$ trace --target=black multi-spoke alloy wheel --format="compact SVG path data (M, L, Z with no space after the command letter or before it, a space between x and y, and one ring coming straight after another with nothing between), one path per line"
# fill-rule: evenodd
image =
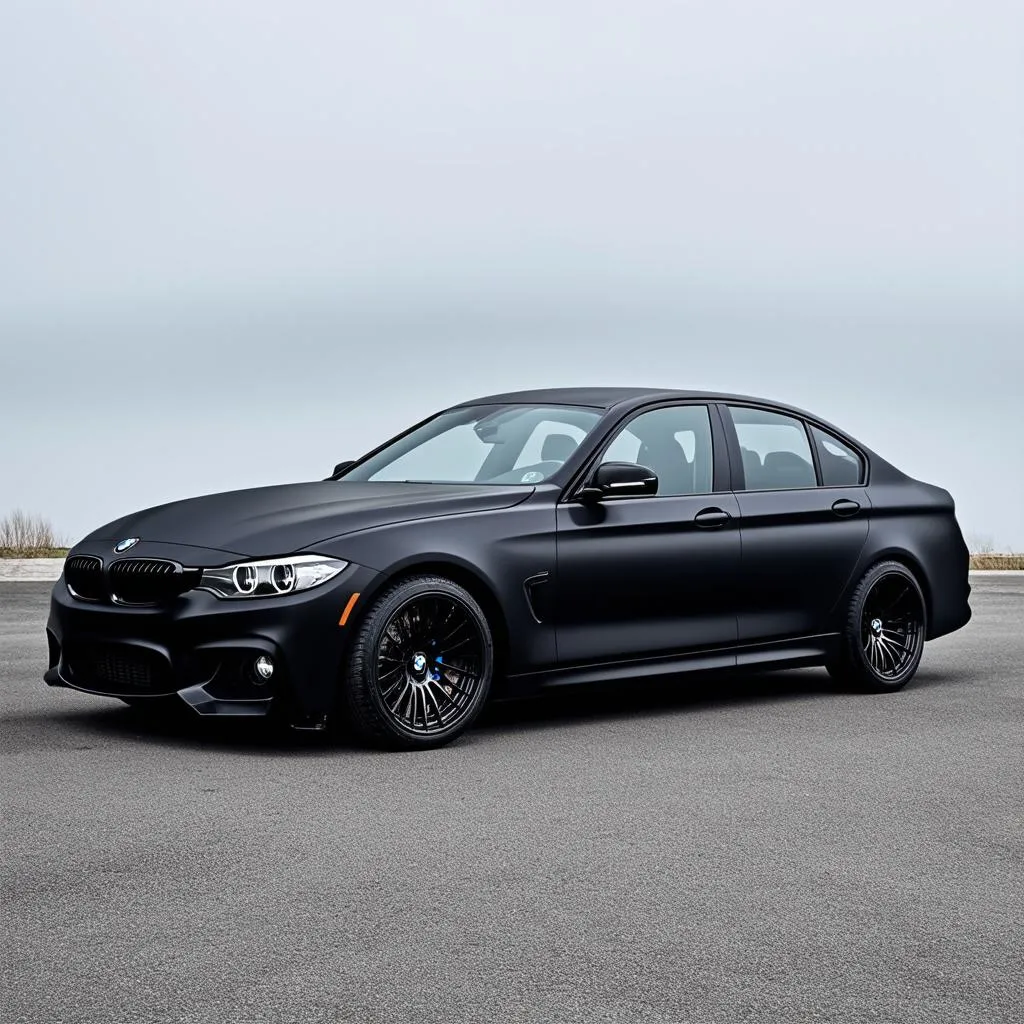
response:
M841 682L876 691L899 690L914 676L920 663L926 634L926 605L921 588L912 572L900 562L884 562L872 567L861 580L853 595L839 653L828 666L830 673Z
M493 669L493 642L487 619L479 604L465 588L442 576L422 575L400 581L382 593L358 627L343 685L348 720L361 738L374 744L406 749L429 748L449 742L467 728L477 716L489 693Z

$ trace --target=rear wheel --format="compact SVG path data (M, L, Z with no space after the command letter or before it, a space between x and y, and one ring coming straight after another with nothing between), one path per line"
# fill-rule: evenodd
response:
M465 730L477 716L488 696L493 670L493 642L487 619L477 601L465 588L442 576L422 575L397 582L378 598L359 626L343 683L343 697L348 718L360 738L378 745L407 749L429 748L447 743Z
M831 675L842 683L873 691L893 691L902 688L916 673L922 656L926 630L926 609L923 593L913 573L900 562L883 562L870 568L853 593L839 653L827 666Z

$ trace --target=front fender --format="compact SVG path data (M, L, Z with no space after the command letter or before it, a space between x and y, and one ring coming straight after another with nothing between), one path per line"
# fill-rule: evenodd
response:
M374 580L373 592L361 596L358 613L364 614L382 588L398 577L420 569L441 572L449 565L454 577L466 576L480 584L500 610L507 634L506 674L513 675L553 667L557 662L554 626L549 622L538 622L532 613L524 589L525 580L546 572L553 583L555 575L555 512L553 504L529 502L511 508L389 525L340 537L317 545L318 552L375 568L382 576Z

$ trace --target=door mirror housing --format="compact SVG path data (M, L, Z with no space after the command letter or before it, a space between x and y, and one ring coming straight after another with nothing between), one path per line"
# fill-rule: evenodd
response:
M346 460L336 464L330 478L328 479L334 479L341 473L353 465L354 465L355 460Z
M613 497L635 497L655 495L658 489L658 478L651 468L632 463L618 462L609 462L598 466L589 483L577 493L577 499L584 503L590 503Z

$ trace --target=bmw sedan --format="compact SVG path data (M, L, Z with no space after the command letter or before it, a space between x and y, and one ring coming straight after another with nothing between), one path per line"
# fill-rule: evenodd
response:
M413 749L446 743L468 728L490 696L525 694L549 686L711 670L823 665L843 683L877 691L899 691L916 673L926 641L957 630L969 620L968 556L949 492L909 477L847 434L812 414L773 402L724 394L615 388L577 388L510 393L478 399L439 412L355 461L339 463L329 479L208 495L146 509L101 527L72 548L51 599L47 682L156 709L173 703L203 715L275 715L301 729L342 723L370 744Z

